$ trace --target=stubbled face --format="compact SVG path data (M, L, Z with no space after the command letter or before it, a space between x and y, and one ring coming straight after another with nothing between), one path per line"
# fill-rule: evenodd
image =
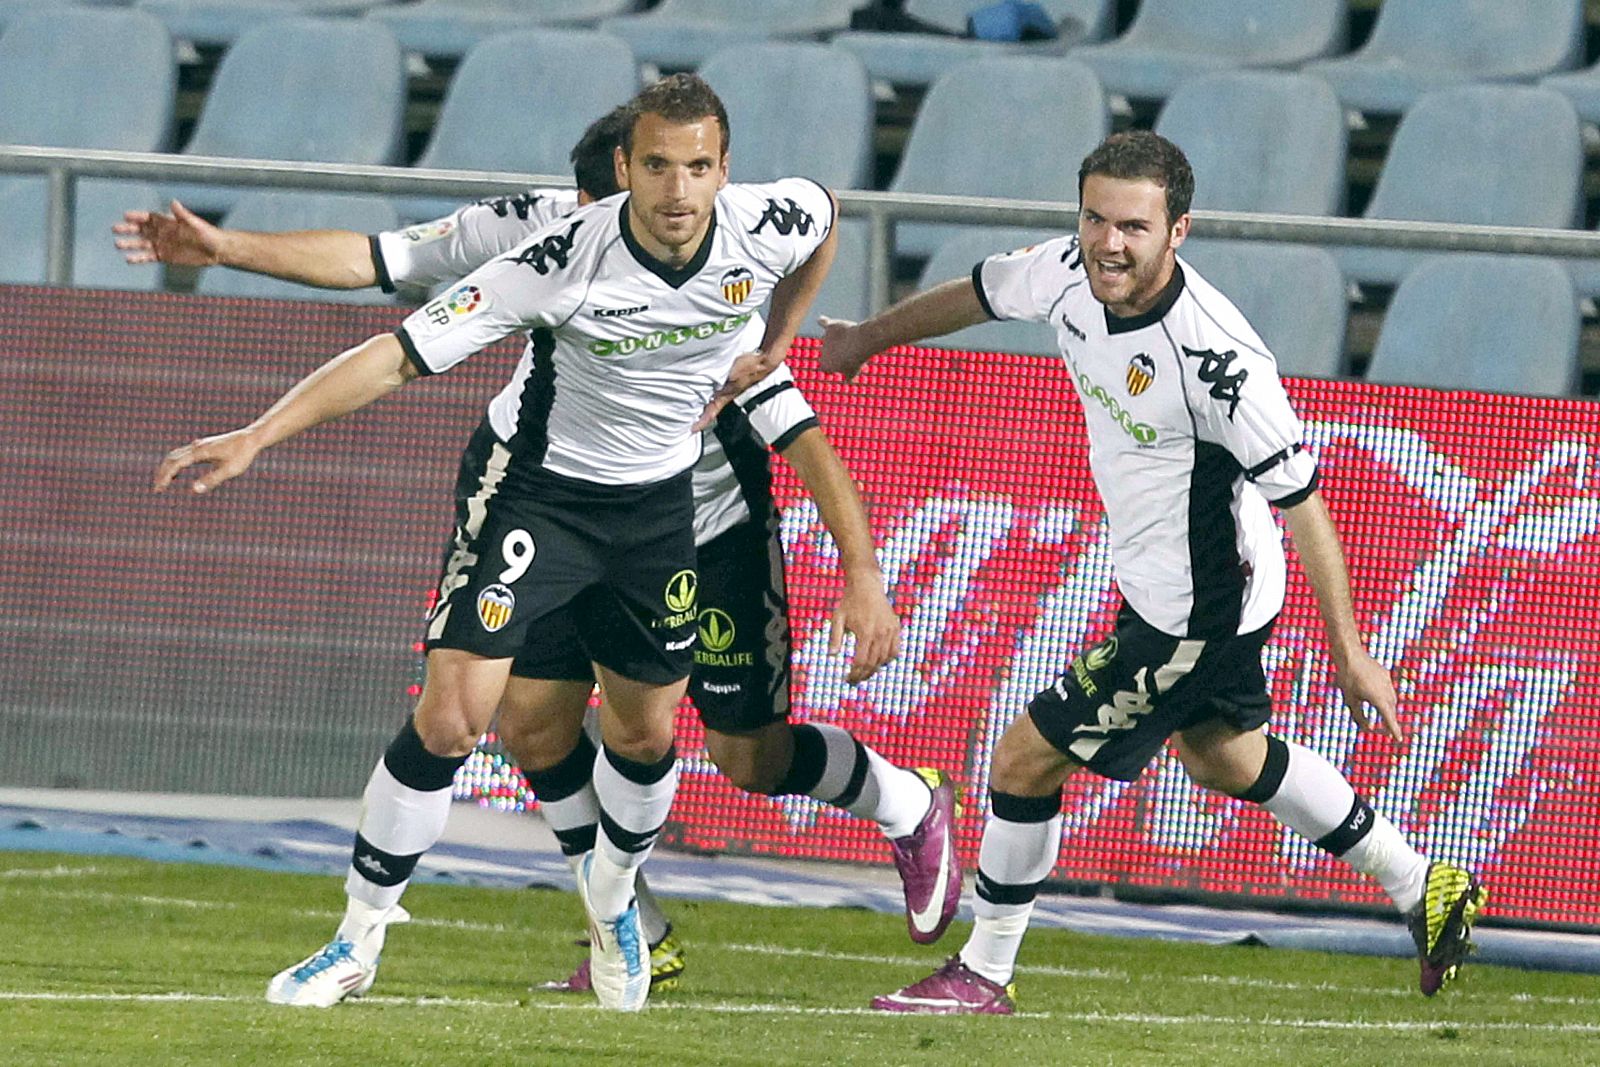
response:
M1176 250L1188 233L1190 218L1186 213L1169 226L1166 214L1165 189L1150 179L1124 179L1092 174L1085 179L1082 190L1079 229L1080 244L1091 291L1115 315L1128 318L1150 309L1172 276Z
M617 149L619 182L630 191L629 210L635 237L653 255L676 266L688 262L698 250L710 222L716 193L728 181L727 160L721 150L721 129L716 119L709 116L688 124L671 123L660 115L646 112L639 117L634 128L631 155L625 156Z

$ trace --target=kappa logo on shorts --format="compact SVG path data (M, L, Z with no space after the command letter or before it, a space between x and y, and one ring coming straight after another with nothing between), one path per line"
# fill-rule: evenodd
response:
M726 651L734 642L736 635L736 628L733 620L726 612L715 608L708 608L701 612L699 619L699 635L702 646L711 653L720 653Z
M515 594L503 584L494 584L483 589L477 599L477 612L481 623L486 631L490 633L498 632L508 624L515 609Z

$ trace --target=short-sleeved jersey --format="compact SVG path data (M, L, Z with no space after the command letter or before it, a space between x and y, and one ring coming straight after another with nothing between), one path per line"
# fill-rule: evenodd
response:
M539 229L577 210L577 193L575 189L531 189L515 195L485 199L458 209L448 216L395 231L389 231L369 237L377 281L387 293L401 285L430 286L459 279L495 257L508 252Z
M823 187L796 177L759 185L729 185L718 193L707 237L693 260L677 270L649 255L631 233L626 192L579 209L541 229L408 317L396 334L416 368L427 375L445 370L511 332L528 328L531 340L508 385L490 402L488 418L519 464L535 464L562 475L604 484L644 484L672 476L699 460L702 442L689 430L739 355L757 348L765 328L758 312L777 283L805 262L833 228L832 201Z
M1283 388L1273 356L1236 307L1180 259L1171 282L1148 312L1131 318L1115 317L1091 292L1074 236L987 258L973 269L973 283L991 316L1051 323L1082 406L1089 439L1091 472L1107 509L1117 581L1128 604L1153 627L1176 636L1208 638L1260 629L1281 610L1287 577L1282 538L1266 502L1288 507L1308 497L1318 484L1315 460L1303 447L1303 428Z
M820 424L818 418L785 364L741 395L721 413L716 424L704 434L704 452L693 473L696 545L702 545L744 521L769 519L773 506L768 450L781 452L805 431Z

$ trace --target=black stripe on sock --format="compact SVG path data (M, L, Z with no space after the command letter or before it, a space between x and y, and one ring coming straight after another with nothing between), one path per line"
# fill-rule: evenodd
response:
M624 778L638 785L651 785L662 780L673 767L676 760L675 746L670 746L665 755L659 760L653 763L641 763L620 755L608 747L602 746L605 757L613 768Z
M622 851L629 853L638 853L650 847L660 832L661 826L645 831L631 831L621 826L602 809L599 814L600 825L609 841Z
M355 837L352 864L355 871L364 879L378 886L389 887L401 884L410 878L422 853L401 856L389 853L375 847L358 832Z
M990 796L992 808L996 818L1015 823L1042 823L1055 817L1061 811L1061 795L1059 791L1051 795L1033 797L1010 794L991 789Z
M980 869L976 877L975 888L979 898L990 903L1010 905L1031 903L1035 898L1041 883L1013 884L998 883L991 879Z
M1280 789L1288 767L1289 753L1287 744L1275 736L1268 734L1266 755L1262 769L1257 779L1248 789L1237 795L1237 799L1261 805L1274 797Z
M1339 827L1313 842L1316 846L1337 857L1346 853L1370 833L1375 823L1374 813L1369 804L1358 793L1349 812Z
M583 854L592 850L595 846L599 826L593 822L579 827L553 831L563 855L569 857Z
M848 781L843 791L829 803L842 808L847 808L859 799L867 778L870 764L866 748L859 741L852 738L855 748L855 761Z
M408 719L385 753L383 761L390 774L404 786L422 792L432 792L451 787L456 772L465 763L467 756L438 756L426 750L411 718Z
M827 744L822 732L815 727L807 724L790 726L793 743L792 759L789 767L774 789L774 795L810 795L821 780L827 766Z
M533 771L522 767L522 772L535 796L542 802L554 802L566 799L581 790L592 781L596 749L587 734L580 732L577 743L572 751L557 763L543 770Z

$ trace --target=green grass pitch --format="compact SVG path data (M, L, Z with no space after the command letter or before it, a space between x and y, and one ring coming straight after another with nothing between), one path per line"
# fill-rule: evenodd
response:
M534 991L536 982L566 974L579 959L580 906L572 893L418 885L406 897L415 922L392 930L378 982L368 998L324 1011L272 1007L262 999L267 979L329 938L343 903L338 879L112 858L0 853L0 1065L370 1065L541 1064L786 1065L1101 1064L1261 1067L1600 1064L1600 981L1593 977L1478 966L1433 1001L1416 993L1414 962L1277 950L1201 946L1035 930L1024 946L1018 978L1020 1015L1009 1018L890 1017L866 1010L870 997L920 977L961 944L966 930L959 923L937 947L912 946L899 917L865 912L669 902L689 963L681 989L658 996L640 1017L604 1013L586 997Z

